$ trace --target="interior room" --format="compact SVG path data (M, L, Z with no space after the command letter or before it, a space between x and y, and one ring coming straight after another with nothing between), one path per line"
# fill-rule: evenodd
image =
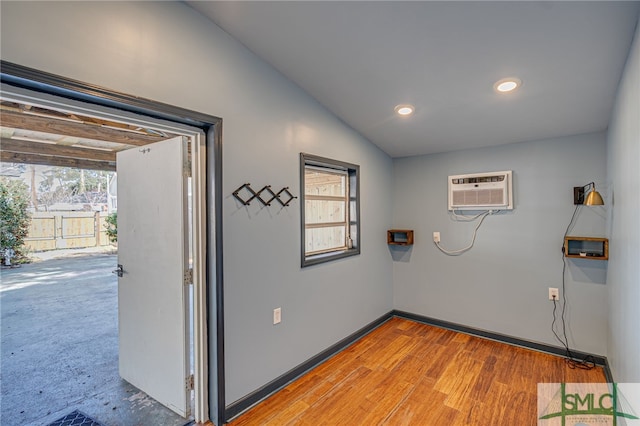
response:
M561 355L567 352L552 330L552 321L564 313L567 344L576 354L595 357L613 382L640 383L640 266L640 183L640 2L280 2L148 1L133 2L1 1L1 61L222 119L219 194L209 187L207 196L219 198L219 215L208 219L220 224L218 275L208 277L208 417L215 425L226 422L395 316ZM308 255L309 233L302 219L313 197L304 191L304 169L321 167L327 160L352 183L347 190L351 233L336 258L320 250ZM460 176L460 184L500 184L504 176L509 205L478 202L451 209L452 176ZM566 236L592 238L601 244L595 252L565 244ZM583 205L594 190L602 196L602 205ZM506 93L498 88L503 79L511 79L516 89ZM403 106L411 106L411 114L398 115ZM583 192L574 204L574 187Z

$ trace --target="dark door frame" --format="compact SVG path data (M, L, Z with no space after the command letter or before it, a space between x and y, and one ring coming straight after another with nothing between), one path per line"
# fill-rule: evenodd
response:
M209 418L217 425L223 424L225 420L224 322L222 220L222 122L221 118L142 98L12 63L1 60L0 65L0 83L78 101L111 108L155 119L160 119L201 129L205 133L207 150L206 167L206 222L208 226L206 241L207 253L215 253L207 259L206 274L207 310L206 314L209 333L208 343L209 349ZM209 285L212 281L216 284L213 289ZM211 331L215 331L215 336L211 337Z

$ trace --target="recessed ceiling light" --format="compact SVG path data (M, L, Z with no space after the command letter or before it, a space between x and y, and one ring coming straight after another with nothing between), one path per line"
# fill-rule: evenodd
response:
M505 78L498 81L494 84L494 89L499 93L507 93L512 92L521 86L522 82L520 79L513 77L509 78Z
M395 112L400 115L403 116L407 116L412 114L415 110L414 106L407 104L403 104L401 105L397 105L395 108Z

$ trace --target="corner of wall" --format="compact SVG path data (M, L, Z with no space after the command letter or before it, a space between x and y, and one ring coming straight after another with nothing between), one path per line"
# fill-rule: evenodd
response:
M607 144L608 178L612 200L612 204L608 219L608 227L610 243L610 256L607 280L609 304L609 324L607 348L610 365L614 378L619 382L640 382L640 336L637 331L640 320L640 267L637 262L640 257L640 224L638 220L640 185L640 112L640 25L638 25L619 86L610 122Z

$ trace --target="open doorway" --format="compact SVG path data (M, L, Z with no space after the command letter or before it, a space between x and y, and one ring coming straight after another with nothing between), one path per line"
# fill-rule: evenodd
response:
M123 277L116 280L124 281L135 275L137 283L153 282L159 284L154 288L142 289L142 293L125 295L125 303L118 302L118 312L136 312L148 307L142 316L126 316L118 321L121 336L138 327L137 334L127 335L125 344L118 338L118 347L127 346L127 355L118 354L121 376L145 390L144 395L136 393L130 396L129 410L147 408L145 421L130 421L134 424L182 424L194 414L196 421L206 420L206 366L204 262L205 252L204 211L206 204L204 186L205 159L203 154L204 136L200 129L125 114L50 96L28 93L18 90L10 94L3 90L3 135L2 160L35 164L67 164L72 166L114 169L117 163L116 153L129 151L146 159L163 149L157 144L172 139L179 139L181 157L173 156L173 152L163 155L177 163L178 174L184 178L180 184L184 201L177 209L182 216L180 227L181 255L163 253L170 257L135 271L142 260L158 259L165 246L175 246L171 243L163 244L138 235L129 239L127 245L142 241L147 244L142 259L134 258L124 267L119 255L114 265L79 262L80 271L62 272L62 279L69 280L75 273L97 281L93 271L103 278L106 271L112 280L115 276L111 272L121 270ZM176 270L180 273L176 284L182 297L176 302L180 336L163 344L180 349L166 357L169 364L178 365L179 377L172 383L156 379L168 377L166 364L156 364L163 346L154 346L158 337L167 337L167 325L158 322L167 312L161 305L157 290L167 286L160 283L167 277L176 282ZM140 173L132 181L120 183L130 188L137 187L140 180L156 183L151 168L159 175L167 169L164 165L150 167L139 162L128 168ZM147 395L158 395L157 399L179 413L175 423L159 420L155 404ZM103 399L82 405L97 408L97 403L121 415L127 404L121 398L118 402ZM29 365L37 375L47 374L61 357L51 354L49 365ZM32 290L42 287L49 280L56 279L56 271L66 271L59 265L42 273L44 278ZM164 396L166 389L171 393L177 391L183 396L184 404L181 408ZM125 234L125 240L149 218L142 216ZM64 294L60 294L61 311L70 311L83 307L65 304ZM29 280L16 274L12 289L17 290ZM79 404L81 396L68 395L69 408ZM56 407L48 407L45 421L54 420ZM44 347L37 347L37 336L28 351L44 352ZM96 370L82 368L86 383ZM149 193L148 188L133 196L133 201ZM122 420L108 421L105 413L105 424L124 424ZM133 206L128 213L143 211L143 207ZM120 295L136 286L129 282L125 291L116 291ZM19 134L17 139L5 138L11 132ZM90 327L87 322L76 324L79 329ZM147 280L151 270L161 275ZM121 388L130 395L133 391L126 389L129 384L122 384ZM162 272L165 265L172 266L166 275ZM173 210L176 205L174 199L167 208ZM94 350L95 344L78 350ZM129 255L141 252L138 248L129 251ZM159 233L164 233L164 225L160 225ZM34 412L34 406L22 410ZM41 417L33 421L43 425ZM48 137L55 128L54 138ZM149 370L139 375L150 364ZM42 395L45 390L34 390ZM82 127L87 133L78 133Z

